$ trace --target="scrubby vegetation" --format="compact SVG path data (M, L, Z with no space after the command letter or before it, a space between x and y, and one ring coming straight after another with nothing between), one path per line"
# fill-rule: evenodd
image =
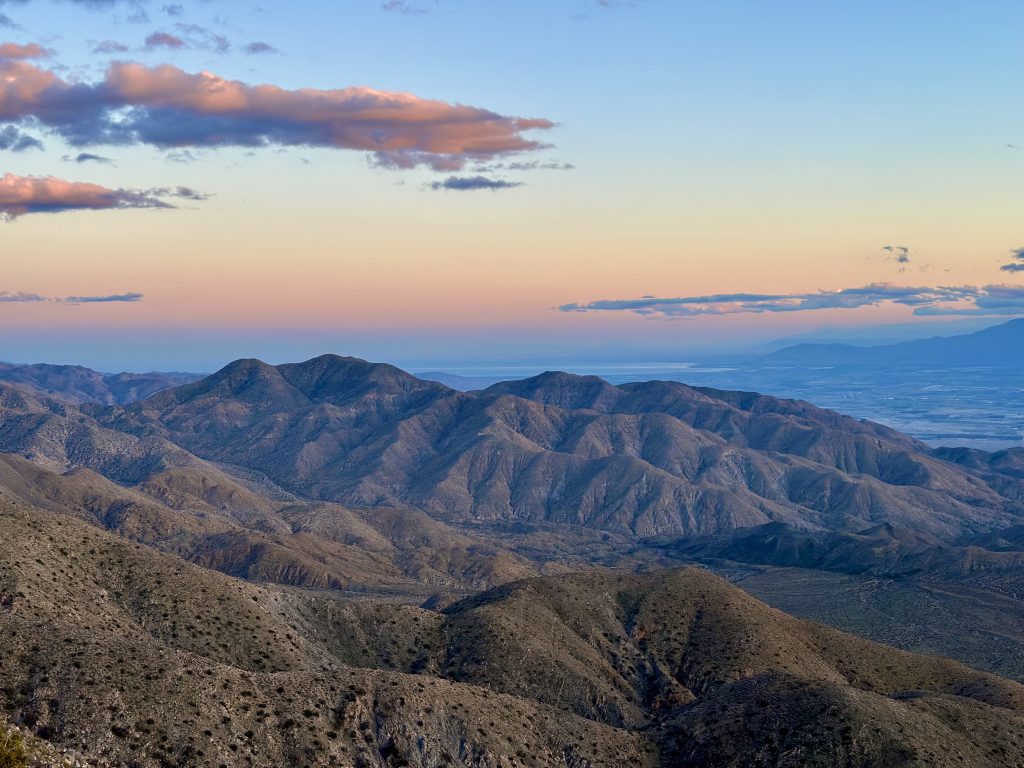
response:
M20 733L0 725L0 768L25 768L28 764L28 759L23 740Z
M0 696L9 717L29 727L33 761L39 737L60 747L58 766L72 750L100 766L269 768L279 766L558 766L773 766L816 765L988 768L1024 763L1024 687L944 660L908 654L787 617L697 568L632 576L602 571L517 581L435 611L383 600L344 600L333 594L258 587L181 561L68 518L0 499L0 595L0 631L7 653L0 656Z

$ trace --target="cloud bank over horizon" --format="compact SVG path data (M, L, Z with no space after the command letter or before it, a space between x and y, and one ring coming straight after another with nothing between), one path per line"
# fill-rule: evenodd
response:
M137 292L129 292L117 294L72 296L62 297L49 297L34 293L19 291L12 291L0 290L0 304L49 303L54 303L70 305L88 304L129 303L135 303L143 300L144 294Z
M740 293L658 298L650 295L634 299L606 299L583 303L570 303L557 307L560 312L628 312L655 319L666 319L713 315L785 313L835 309L853 309L890 304L911 307L915 316L1009 316L1024 315L1024 286L1001 285L916 287L895 285L890 283L874 283L863 287L805 293L777 294Z

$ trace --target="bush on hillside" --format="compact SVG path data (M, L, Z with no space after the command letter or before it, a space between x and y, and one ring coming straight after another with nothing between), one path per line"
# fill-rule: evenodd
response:
M9 731L0 727L0 768L25 768L28 764L23 742L21 735L15 731Z

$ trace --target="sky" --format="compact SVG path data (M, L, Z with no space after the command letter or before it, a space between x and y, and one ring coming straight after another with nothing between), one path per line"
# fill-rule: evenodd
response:
M0 359L18 362L71 362L107 370L211 370L244 355L281 363L330 351L424 368L537 360L679 360L794 337L894 338L973 329L1024 314L1024 126L1021 2L865 1L856 3L657 0L389 0L255 4L230 0L0 0Z

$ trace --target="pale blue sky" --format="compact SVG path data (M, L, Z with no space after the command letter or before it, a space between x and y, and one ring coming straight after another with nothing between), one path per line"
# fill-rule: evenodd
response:
M30 63L68 82L97 83L115 58L289 89L361 86L554 122L552 129L523 134L553 146L467 165L460 172L372 168L365 152L325 147L181 148L187 155L146 145L70 147L30 119L17 125L46 144L44 150L0 151L0 175L45 176L136 192L186 186L210 196L205 202L164 198L178 210L110 210L24 215L0 227L0 291L52 297L144 294L133 306L0 303L0 358L69 360L106 367L210 368L214 358L255 354L279 360L322 343L336 351L428 361L551 353L633 356L638 346L666 359L703 345L745 346L826 326L873 326L914 321L908 309L889 305L757 316L675 318L557 312L559 305L654 296L788 295L890 282L914 287L1022 285L1021 273L999 271L1024 242L1024 100L1020 99L1024 5L1018 2L635 2L426 0L405 4L417 13L387 12L379 1L244 4L230 0L173 3L7 0L0 8L13 25L0 29L0 41L43 44L53 56ZM521 184L497 191L432 191L452 174ZM144 49L153 33L176 35L185 47ZM145 334L168 341L166 362L155 360ZM516 170L514 162L573 165L573 170ZM909 247L910 265L893 264L887 243ZM63 160L84 151L112 159L110 165ZM125 47L112 55L93 52L101 40ZM246 44L272 45L271 53L247 54ZM194 339L220 340L200 354Z

